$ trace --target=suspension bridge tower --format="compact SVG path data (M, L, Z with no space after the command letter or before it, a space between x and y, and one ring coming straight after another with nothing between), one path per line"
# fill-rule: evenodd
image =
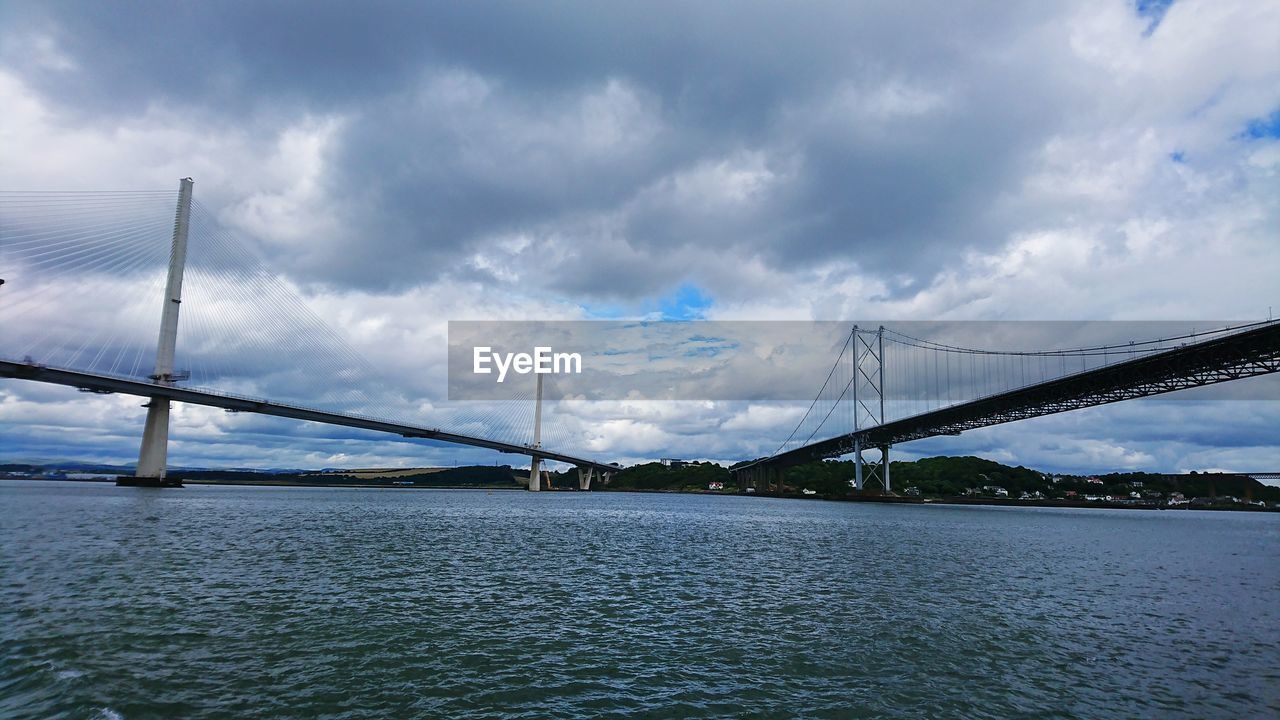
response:
M884 325L879 326L876 331L861 331L855 324L853 332L853 376L852 386L853 424L855 475L854 480L856 489L861 492L866 481L878 479L885 493L891 492L888 443L879 447L880 457L875 464L864 461L863 452L870 448L864 447L859 431L865 427L874 427L885 423L885 382Z
M161 319L155 367L150 379L158 385L172 386L176 381L186 378L174 370L177 332L192 198L193 182L192 178L183 178L180 183ZM167 477L167 447L171 401L166 397L152 396L146 405L147 413L137 467L134 476L119 476L116 485L152 487L181 487L180 479Z

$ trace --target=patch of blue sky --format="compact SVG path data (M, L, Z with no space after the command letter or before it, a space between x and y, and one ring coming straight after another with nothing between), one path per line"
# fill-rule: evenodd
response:
M705 318L707 310L713 305L713 300L708 294L691 284L684 284L674 294L662 299L658 303L662 318L666 320L693 320Z
M1143 34L1147 36L1151 35L1161 22L1168 10L1173 4L1175 0L1134 0L1134 9L1139 16L1147 19L1149 23Z
M664 297L642 301L632 306L611 303L601 304L584 304L580 306L589 319L620 319L639 316L648 321L664 322L702 320L714 303L712 297L704 291L691 284L685 284L676 289L673 293Z
M684 345L689 346L683 354L687 357L716 357L726 353L730 353L740 348L742 343L722 338L711 338L703 336L691 336L683 341Z
M1184 151L1178 150L1173 152L1169 154L1170 159L1175 163L1182 164L1186 164L1186 157Z
M1280 139L1280 110L1276 110L1268 116L1254 119L1248 122L1239 137L1247 140Z
M682 356L688 358L701 357L717 357L726 349L721 347L695 347L685 350Z

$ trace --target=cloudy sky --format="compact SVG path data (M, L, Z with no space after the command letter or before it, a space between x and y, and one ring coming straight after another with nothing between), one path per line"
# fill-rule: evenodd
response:
M253 245L253 250L427 416L451 418L444 372L446 321L662 317L728 320L1258 320L1280 304L1280 7L1248 0L1067 0L1053 3L591 3L414 5L406 3L3 3L0 15L0 189L173 189L179 177L193 176L202 207ZM1276 402L1132 402L903 446L901 456L960 452L1061 471L1280 469ZM608 460L677 456L735 460L770 451L787 435L804 407L705 402L609 404L560 409L577 445ZM174 464L302 467L507 461L484 453L380 440L334 430L184 407L175 418ZM0 387L3 456L15 459L132 460L143 420L136 401L8 381Z

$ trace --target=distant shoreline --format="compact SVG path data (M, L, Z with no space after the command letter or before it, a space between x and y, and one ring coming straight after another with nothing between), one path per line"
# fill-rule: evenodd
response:
M399 485L391 483L310 483L287 480L228 480L182 479L183 485L196 485L286 487L332 488L420 490L427 489L472 490L497 490L508 491L525 490L521 485ZM114 477L88 478L45 478L0 476L0 480L23 481L113 484L116 482Z
M277 487L351 488L392 489L408 490L435 489L470 490L524 490L522 486L508 485L400 485L389 483L306 483L283 480L279 481L237 481L193 479L182 479L184 485L260 486Z
M1280 512L1280 509L1257 506L1235 505L1190 505L1164 506L1147 503L1132 504L1094 501L1081 501L1048 499L1030 500L987 498L945 498L874 495L834 497L830 496L787 493L780 495L772 493L747 493L698 490L633 489L629 488L603 491L652 494L684 494L731 497L750 497L818 501L915 505L960 505L1006 507L1030 507L1177 511L1186 510L1241 511L1252 512Z
M726 497L756 497L763 498L839 502L915 505L940 505L1006 507L1028 507L1139 510L1200 510L1246 512L1280 512L1280 509L1248 505L1189 505L1165 506L1148 503L1122 503L1052 499L1025 500L992 498L944 498L874 495L836 497L787 493L783 495L710 491L706 490L680 490L620 488L593 492L652 494L679 494ZM518 485L400 485L389 483L311 483L288 480L230 480L184 479L183 485L285 487L411 490L473 490L524 491L525 487ZM115 483L115 478L46 478L16 477L5 475L0 480L88 483ZM547 492L583 492L575 489L562 488L542 491Z
M1021 500L1017 499L983 498L904 498L871 496L866 497L834 498L856 502L882 502L933 505L937 504L954 505L969 505L1003 507L1091 508L1134 510L1210 510L1276 512L1275 509L1259 506L1237 505L1202 505L1193 507L1189 504L1172 506L1147 503L1121 503L1097 501L1082 501L1043 499Z

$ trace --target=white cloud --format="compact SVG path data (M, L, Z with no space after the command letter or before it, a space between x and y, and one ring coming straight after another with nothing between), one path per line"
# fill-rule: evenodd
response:
M342 120L335 117L320 119L306 117L282 131L272 152L238 188L242 196L224 209L220 215L222 220L250 235L288 247L294 253L305 253L310 245L320 239L330 237L341 224L334 207L334 200L326 184L330 153L341 132Z

